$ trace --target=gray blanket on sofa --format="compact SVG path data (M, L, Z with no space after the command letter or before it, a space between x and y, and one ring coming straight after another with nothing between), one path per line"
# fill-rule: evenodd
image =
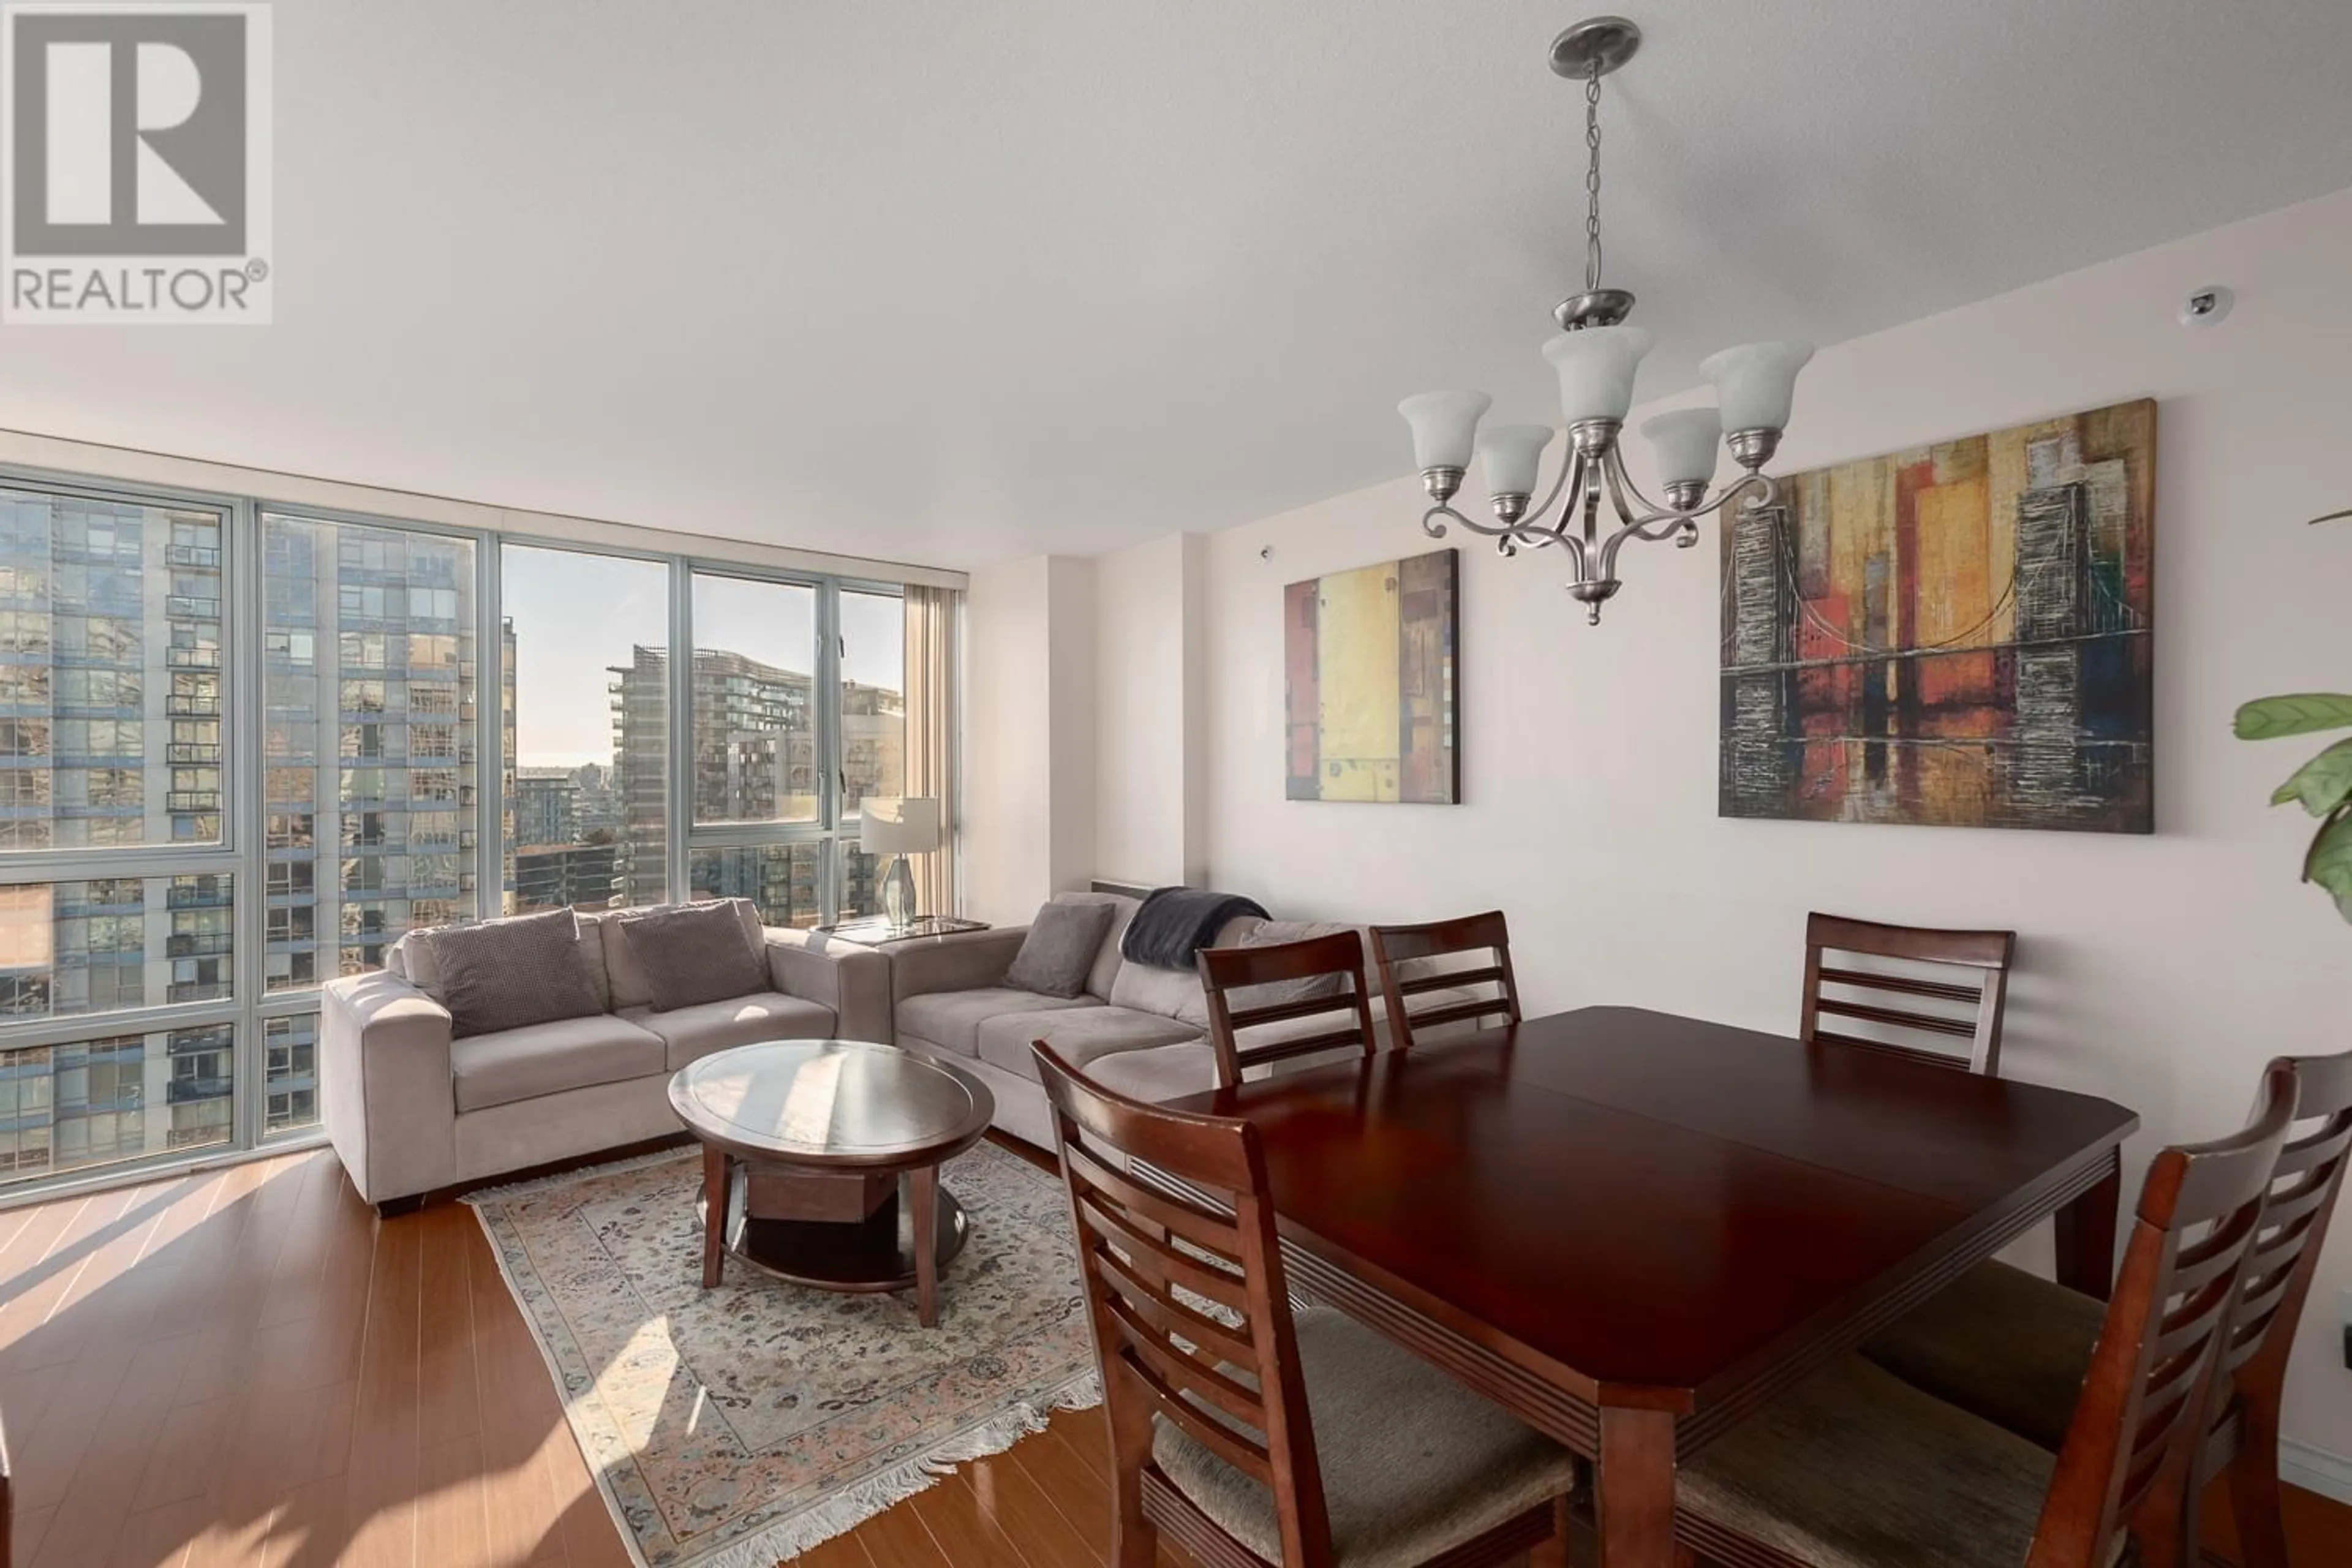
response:
M1149 892L1123 932L1119 949L1123 959L1148 966L1191 971L1196 950L1211 944L1225 921L1244 914L1270 919L1265 908L1247 897L1188 887L1160 887Z

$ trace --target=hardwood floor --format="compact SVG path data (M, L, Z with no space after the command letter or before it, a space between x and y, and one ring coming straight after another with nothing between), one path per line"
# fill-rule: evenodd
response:
M629 1560L566 1425L539 1352L506 1290L470 1209L450 1203L381 1224L352 1190L331 1155L321 1151L0 1213L0 1402L16 1468L18 1568L184 1568L356 1565L625 1568ZM1100 1414L1065 1415L1005 1454L965 1466L937 1486L797 1560L809 1568L1101 1568L1109 1503ZM2290 1519L2302 1563L2352 1563L2352 1510L2296 1492ZM1538 1563L1558 1568L1566 1561L1557 1544ZM2214 1543L2227 1545L2226 1518L2215 1520Z

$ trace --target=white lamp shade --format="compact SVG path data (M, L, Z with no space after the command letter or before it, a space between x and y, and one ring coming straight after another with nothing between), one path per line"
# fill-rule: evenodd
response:
M924 854L939 850L940 836L940 803L936 798L919 797L896 798L866 798L858 805L861 817L860 847L865 852L877 855Z
M1496 426L1481 432L1476 444L1490 494L1529 495L1535 490L1541 453L1555 433L1549 426Z
M1754 429L1785 430L1790 415L1795 377L1814 354L1811 343L1789 341L1746 344L1722 351L1701 362L1700 374L1717 388L1722 428L1728 432Z
M1653 335L1643 329L1619 325L1585 328L1552 337L1543 347L1544 357L1554 365L1559 379L1562 412L1570 425L1591 419L1622 420L1631 406L1637 366L1653 344Z
M1424 470L1433 468L1466 468L1472 455L1477 423L1492 404L1485 393L1471 391L1425 393L1406 398L1397 407L1412 429L1416 468Z
M1711 481L1717 468L1723 428L1717 410L1711 407L1677 410L1657 415L1642 423L1642 434L1652 443L1656 458L1660 482L1669 484Z

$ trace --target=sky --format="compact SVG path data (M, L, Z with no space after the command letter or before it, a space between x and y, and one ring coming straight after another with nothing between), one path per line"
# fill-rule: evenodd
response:
M586 762L611 763L612 728L607 669L630 663L634 646L666 647L667 640L668 568L660 563L518 545L504 547L501 563L503 612L514 624L517 651L517 762L523 766L574 766ZM732 651L785 669L814 669L814 591L804 586L698 575L693 612L698 647ZM901 607L894 596L843 594L844 679L904 689Z

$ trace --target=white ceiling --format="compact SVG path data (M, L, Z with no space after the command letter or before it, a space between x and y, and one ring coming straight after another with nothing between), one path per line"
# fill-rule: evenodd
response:
M277 0L277 324L264 329L10 329L0 332L0 425L482 500L957 566L1045 550L1091 553L1171 530L1218 528L1407 470L1397 397L1437 384L1486 386L1504 415L1546 416L1549 307L1582 280L1580 95L1548 71L1547 44L1580 6L1510 0L1003 0L988 5L841 0ZM1635 320L1660 333L1643 395L1679 390L1709 348L1763 335L1838 341L2352 183L2352 5L2338 0L1625 0L1648 41L1604 99L1608 280L1641 294Z

